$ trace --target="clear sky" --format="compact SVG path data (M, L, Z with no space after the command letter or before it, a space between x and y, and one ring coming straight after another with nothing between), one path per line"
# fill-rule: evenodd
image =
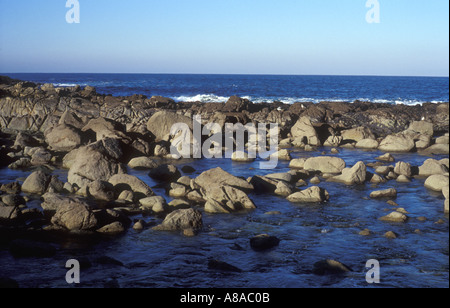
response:
M80 0L80 24L66 23L66 0L0 0L0 72L137 73L283 74L449 76L449 0L380 0L380 24L366 22L366 0L125 0Z

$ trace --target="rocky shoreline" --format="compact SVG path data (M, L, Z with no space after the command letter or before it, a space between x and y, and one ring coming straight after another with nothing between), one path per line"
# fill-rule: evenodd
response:
M180 232L185 236L195 236L204 229L203 213L221 214L240 213L253 210L259 206L247 194L251 192L280 196L293 203L322 203L334 197L319 185L321 181L340 182L343 187L368 183L407 182L414 178L423 178L427 189L440 193L446 199L441 211L448 214L449 158L435 159L434 155L449 155L449 103L432 103L415 106L376 104L368 102L323 102L318 104L298 103L291 105L276 102L255 104L247 100L233 96L225 103L177 103L168 98L138 95L119 97L98 94L93 87L56 88L49 84L42 85L0 77L0 167L29 172L25 179L0 184L0 234L22 233L66 236L101 235L113 236L125 233L129 228ZM178 169L175 158L170 154L171 126L175 123L191 124L194 115L201 115L204 123L255 123L276 123L280 126L278 159L289 160L291 171L286 173L258 174L246 179L235 176L218 167L204 172L194 178L189 176L194 171L187 166ZM361 161L351 166L339 157L322 155L306 158L292 159L288 150L295 148L313 152L322 147L330 148L332 153L339 153L339 148L352 148L364 150L378 150L387 153L371 164ZM166 189L166 196L175 199L167 204L165 196L158 196L151 187L135 176L128 174L127 168L145 170ZM52 249L21 240L12 242L11 253L52 255ZM431 157L422 165L415 166L403 161L395 161L389 153L414 153ZM258 251L277 247L279 239L264 234L251 239L252 247ZM383 221L405 223L409 217L399 209L379 219ZM394 189L372 191L370 197L394 200L397 193ZM161 221L158 225L150 225L143 219L133 219L138 215L159 217ZM54 171L62 169L67 170L67 181L59 179ZM39 200L40 207L28 207L30 200ZM375 168L375 173L368 172L368 167ZM305 190L307 182L314 184ZM334 262L323 262L329 267Z

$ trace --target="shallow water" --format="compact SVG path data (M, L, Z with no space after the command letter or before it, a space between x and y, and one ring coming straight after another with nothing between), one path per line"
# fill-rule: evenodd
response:
M81 287L102 287L113 279L122 287L239 288L247 287L278 288L333 287L374 287L365 281L367 259L378 259L381 265L381 284L377 287L449 287L449 230L448 217L443 212L444 196L424 189L424 179L413 179L412 183L402 184L392 181L379 185L370 184L351 186L323 181L318 186L327 189L331 196L330 202L322 204L305 205L293 204L280 197L254 193L249 195L257 206L256 210L244 213L221 215L203 214L205 230L195 237L189 238L183 236L178 232L162 232L149 229L139 233L131 229L124 235L100 241L70 240L60 243L57 255L50 259L15 259L9 254L6 243L0 244L0 276L12 277L23 287L69 287L65 280L65 262L72 258L88 258L93 266L81 272ZM218 166L235 175L246 178L254 175L289 171L288 162L280 162L276 170L259 170L259 161L249 164L233 163L227 159L178 161L178 166L191 165L197 170L191 177L195 177L202 172ZM396 202L408 211L409 221L403 224L383 223L377 219L395 210L384 200L372 200L368 198L371 191L394 186L399 192ZM312 273L314 263L323 259L339 260L353 269L350 274L338 277L330 276L317 276ZM279 246L270 251L256 252L250 248L249 238L262 233L277 236L281 241ZM336 155L346 160L348 167L361 160L366 163L373 162L382 152L340 149L341 153ZM212 258L223 261L242 269L243 273L231 273L208 269L208 261ZM157 183L147 176L147 171L129 170L130 174L136 175L152 187L156 194L165 196L168 202L171 200ZM6 182L25 177L27 173L2 169L0 173L0 182ZM421 165L428 157L412 154L398 154L395 159L409 162L413 165ZM96 259L105 255L120 261L123 265L103 264ZM293 157L315 156L318 152L306 152L294 151ZM399 237L394 240L385 239L383 235L388 231L395 231ZM357 234L366 227L374 233L367 237ZM162 220L156 217L145 217L145 221L156 224ZM281 215L266 215L270 211L280 211ZM424 223L416 219L421 216L428 218ZM64 180L65 172L59 172L60 178ZM440 219L444 220L443 224L435 224ZM419 228L421 233L414 233Z

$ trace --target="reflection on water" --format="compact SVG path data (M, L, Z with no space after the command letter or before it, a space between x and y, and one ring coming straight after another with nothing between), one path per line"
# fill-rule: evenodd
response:
M81 273L82 287L102 287L112 281L123 287L213 287L258 287L291 288L316 287L370 287L365 280L365 265L368 259L378 259L381 264L381 287L449 287L449 240L448 217L443 214L443 197L430 192L423 187L424 180L414 179L411 183L401 184L393 181L375 186L371 184L348 187L342 184L323 182L318 185L329 191L331 198L329 202L321 205L297 205L275 196L259 194L249 194L257 206L255 211L240 214L216 215L204 214L205 231L190 239L182 236L179 232L164 232L148 229L142 232L137 232L131 229L123 236L100 241L72 240L61 243L57 255L51 259L14 259L7 250L6 239L0 241L0 275L14 278L22 287L66 287L64 262L71 258L86 259L89 265ZM258 161L251 164L237 164L225 159L212 160L178 161L179 166L190 165L197 171L189 176L195 177L202 172L218 166L237 176L247 178L254 175L289 171L288 162L281 162L276 170L258 170ZM371 191L394 186L399 192L396 202L408 211L409 221L403 224L393 224L377 220L394 209L382 200L372 200L368 198ZM316 276L312 272L313 264L322 259L336 259L351 267L354 271L343 277ZM279 246L271 251L255 252L250 247L248 238L261 233L277 236L281 241ZM381 153L341 149L340 157L350 166L361 160L367 163L374 161ZM208 262L211 258L223 261L242 269L242 273L231 273L208 269ZM128 170L132 174L138 176L154 189L155 193L166 197L164 188L147 176L147 171ZM395 155L396 159L409 162L413 165L420 165L428 158L414 154ZM0 171L0 182L12 181L28 174L4 169ZM108 256L123 263L119 265L99 261L101 256ZM398 234L398 238L392 241L383 237L388 230ZM308 157L318 153L293 152L293 157ZM156 224L161 220L155 217L144 217L145 221ZM372 231L371 236L362 236L357 233L366 228ZM271 211L280 211L280 215L266 215ZM419 216L427 217L427 221L418 221ZM445 223L435 224L439 219L443 219ZM64 172L59 172L61 179L65 177Z

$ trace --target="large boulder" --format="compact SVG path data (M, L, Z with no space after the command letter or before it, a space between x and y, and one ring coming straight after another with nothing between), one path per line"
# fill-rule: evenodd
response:
M412 173L411 163L408 163L400 161L395 165L394 172L398 175L403 175L407 177L411 177Z
M47 130L45 136L46 143L48 144L50 149L54 151L68 152L80 146L82 142L82 137L79 130L64 124L60 124Z
M126 173L125 167L117 160L120 156L119 149L113 146L109 146L110 144L107 140L103 140L76 150L76 156L72 158L70 165L71 166L68 173L68 182L74 184L80 188L96 180L107 181L115 174L122 174Z
M306 160L303 167L306 170L313 170L320 171L323 173L341 173L346 166L345 161L337 157L333 157L323 156L321 157L313 157Z
M307 189L293 194L287 197L287 200L294 203L318 203L326 201L330 198L329 194L326 190L316 186Z
M207 191L212 189L215 187L229 186L240 189L245 192L252 191L254 189L253 185L249 183L245 180L232 175L222 169L222 168L218 167L217 168L211 169L202 173L195 179L195 183L205 190Z
M369 128L365 127L359 127L355 128L342 131L341 134L342 137L344 142L351 142L349 141L355 142L359 142L365 139L369 139L374 140L375 138L374 134L372 132Z
M212 213L230 213L248 209L255 209L256 207L252 200L248 197L246 193L236 188L229 186L215 186L211 189L207 190L203 190L203 196L206 201L205 208L205 212Z
M347 168L343 170L341 175L333 177L330 178L329 181L338 182L343 183L348 185L363 184L366 180L367 169L365 164L363 163L365 162L360 161L351 168Z
M379 146L379 144L377 140L371 139L363 139L359 141L358 141L355 146L357 148L370 150L373 149L377 149Z
M435 174L427 178L424 185L426 188L434 191L441 192L444 187L449 186L449 177L446 175L439 174Z
M151 188L145 183L141 180L135 176L126 174L116 174L111 177L108 181L114 188L116 196L119 196L123 191L128 190L133 192L137 200L142 199L148 197L155 195L154 194Z
M301 117L292 128L291 130L291 134L294 139L296 139L301 140L304 144L308 144L314 146L320 146L321 142L317 133L309 118L307 117Z
M401 135L390 135L383 139L381 143L380 144L379 149L386 152L409 152L415 148L415 144L414 139L408 136L399 134Z
M196 210L189 208L191 209L182 209L174 211L166 216L163 222L159 225L154 227L153 230L169 231L173 231L191 229L198 231L203 228L203 224L202 215L200 211Z
M170 136L172 126L179 123L186 124L190 128L191 132L193 128L193 122L191 118L171 112L167 111L159 111L152 116L149 120L147 124L147 129L155 136L157 141L164 140L168 141L168 137Z
M426 121L412 121L407 131L410 132L417 134L421 134L431 136L435 135L434 134L434 132L433 123Z
M224 113L225 112L235 112L250 111L251 107L253 103L246 99L238 97L239 96L233 96L229 98L229 99L225 104L223 108Z
M70 202L61 204L57 209L55 214L51 220L52 224L62 227L70 231L87 231L92 230L97 228L98 222L92 210L89 205L85 203L80 201L81 202Z
M22 191L26 193L42 195L46 191L51 179L51 176L41 171L36 171L27 177L22 186Z

